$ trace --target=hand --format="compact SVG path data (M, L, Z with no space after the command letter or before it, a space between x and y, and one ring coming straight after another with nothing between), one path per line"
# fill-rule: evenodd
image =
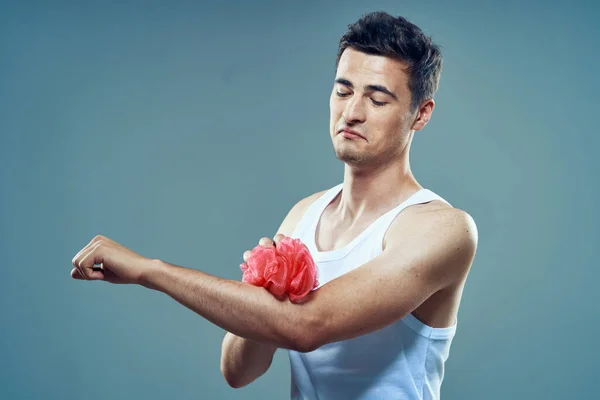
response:
M262 237L259 241L259 245L260 245L266 248L272 247L274 246L285 237L283 234L278 234L271 240L272 239L266 237ZM244 262L247 262L248 260L249 255L251 254L251 250L248 250L243 253L243 258Z
M137 284L141 282L141 277L144 272L154 264L153 260L141 256L119 244L103 236L98 235L85 247L76 254L71 263L76 267L71 272L72 279L89 280L102 280L116 284ZM95 265L100 265L100 267L95 267Z

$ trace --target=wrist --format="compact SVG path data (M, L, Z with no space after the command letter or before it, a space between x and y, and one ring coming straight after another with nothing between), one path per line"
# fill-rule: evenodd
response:
M140 275L139 284L149 289L158 290L158 286L154 283L157 281L157 277L166 266L166 263L159 259L149 259L146 264L146 268L143 269Z

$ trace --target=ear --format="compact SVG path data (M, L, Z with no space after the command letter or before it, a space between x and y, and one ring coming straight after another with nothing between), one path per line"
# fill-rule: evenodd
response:
M418 111L415 119L411 128L411 129L416 131L423 129L430 119L432 115L435 105L434 99L428 99L423 102Z

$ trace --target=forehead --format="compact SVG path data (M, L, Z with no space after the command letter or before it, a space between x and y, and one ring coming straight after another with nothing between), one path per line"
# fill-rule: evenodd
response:
M401 61L384 56L367 54L349 47L345 49L340 58L337 69L336 78L345 78L352 82L355 87L366 85L381 85L398 93L404 93L408 91L408 86L409 76L406 70L408 65Z

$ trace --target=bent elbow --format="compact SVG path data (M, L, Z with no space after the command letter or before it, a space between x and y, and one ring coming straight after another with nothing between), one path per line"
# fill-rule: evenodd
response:
M235 389L237 389L245 386L249 383L247 382L243 382L243 381L240 377L233 373L222 365L221 366L221 372L227 384L231 387Z
M320 338L321 338L322 325L316 320L311 320L310 322L299 325L291 339L289 349L302 353L306 353L311 352L319 348L323 344Z
M320 346L315 343L317 342L313 341L312 341L305 340L294 343L292 350L296 351L300 353L308 353L313 351L319 348Z

